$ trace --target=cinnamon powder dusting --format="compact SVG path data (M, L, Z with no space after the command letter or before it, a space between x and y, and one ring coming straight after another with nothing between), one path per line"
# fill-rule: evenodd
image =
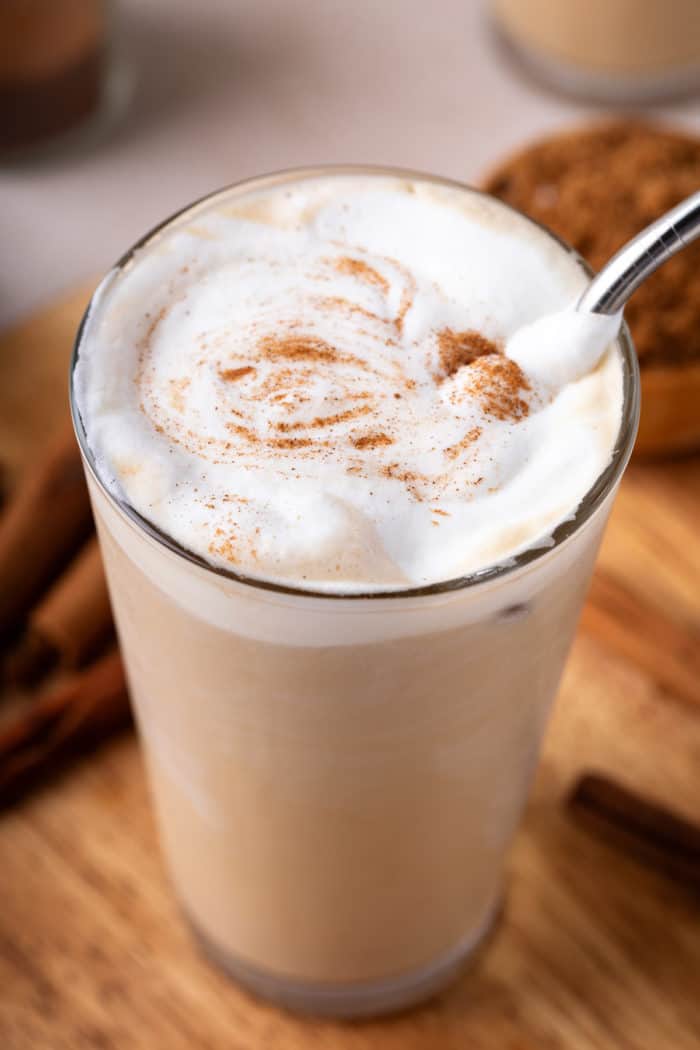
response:
M182 378L169 380L170 402L173 408L180 413L184 413L186 405L185 400L185 394L190 385L191 381L188 377L180 377Z
M421 503L425 501L423 489L426 485L429 485L432 479L419 472L402 468L399 463L392 463L382 467L380 472L381 476L386 478L400 481L404 484L410 496L417 502Z
M438 333L438 341L440 361L443 372L443 377L449 377L455 374L460 367L471 364L479 358L488 355L499 353L500 349L496 343L475 330L468 330L461 332L456 332L450 328L445 328Z
M376 376L384 383L388 376L365 359L303 330L301 319L258 339L249 363L225 369L219 361L218 376L224 382L232 385L255 375L259 379L254 388L244 384L239 388L242 400L222 401L220 408L229 418L221 420L230 440L182 427L177 421L168 420L168 433L172 443L196 448L198 454L215 463L289 454L300 459L332 458L354 448L360 457L346 464L347 473L370 477L377 468L381 476L401 483L415 502L434 500L450 482L451 473L429 475L410 469L410 461L377 464L374 458L400 440L397 428L405 425L400 401L418 388L418 380L405 373L400 357L394 360L391 380L395 385L383 400L366 383ZM528 416L528 382L520 368L506 356L497 343L473 329L458 331L446 327L435 334L439 361L435 375L431 348L425 345L425 382L441 384L460 376L444 388L450 402L457 407L466 400L475 402L486 416L513 423ZM329 413L305 416L302 406L316 399L309 396L317 373L327 373L336 388L326 402ZM482 435L482 427L465 425L462 438L432 449L457 464ZM251 395L258 403L274 405L288 419L270 418L261 430L246 408ZM235 530L216 535L210 551L235 563L237 555ZM400 329L405 311L411 306L413 286L407 278L398 315L386 323ZM187 385L171 379L170 391L173 408L183 410ZM356 274L358 269L366 276L371 267L348 258L339 265ZM340 299L322 301L335 309L352 309L353 304ZM332 433L334 427L349 426L350 431ZM436 507L434 525L445 516ZM354 427L362 419L367 428Z
M254 374L256 370L253 366L243 366L235 368L222 370L218 373L221 379L226 382L234 382L246 376L247 375Z
M283 337L268 336L260 340L258 347L260 354L270 360L286 359L290 360L335 363L339 358L337 351L328 343L318 337L290 335Z
M529 404L522 395L532 389L522 369L513 361L501 353L496 358L489 358L474 365L470 377L472 390L476 394L485 413L501 421L519 421L529 415Z
M238 424L230 423L231 422L225 424L227 430L231 433L239 436L252 443L258 442L258 436L253 431L246 427Z
M223 529L217 527L215 531L216 539L211 541L208 547L210 554L217 555L234 564L238 562L239 558L239 554L232 535L226 535Z
M364 435L352 439L352 443L356 449L371 449L384 446L389 446L394 443L393 439L383 432L377 432Z
M481 435L482 431L481 427L476 426L471 428L463 438L452 446L448 446L445 450L446 454L452 459L456 458L458 455L476 441L478 440ZM436 510L435 513L441 513Z
M356 366L366 372L371 370L365 361L353 354L338 350L326 341L316 336L291 334L283 336L266 336L258 341L257 350L260 356L270 361L308 362L312 364L339 364ZM281 377L287 373L282 371L277 374ZM287 375L293 376L292 372Z
M360 305L340 296L327 296L319 297L316 301L317 305L322 309L336 309L351 315L360 315L372 321L381 321L378 315L374 312L365 308Z
M372 284L380 288L385 295L389 293L389 282L378 271L363 261L347 257L342 257L335 262L335 267L338 272L352 276L367 283Z
M502 421L519 421L529 415L529 404L523 395L532 389L522 369L505 354L499 345L475 330L458 332L446 327L437 336L442 374L435 379L439 383L453 376L462 368L469 368L466 388L478 402L486 414ZM445 450L452 458L480 436L480 428L474 428L457 444ZM457 400L461 397L457 391L452 400Z
M371 410L368 405L361 405L355 408L350 409L327 416L318 416L311 420L290 422L282 421L275 424L275 429L284 433L307 428L316 429L350 421L361 416L368 414Z
M274 448L287 450L294 449L298 449L310 446L313 443L311 438L281 438L272 440L268 443Z
M416 289L416 283L411 273L397 263L394 264L402 271L406 282L401 294L401 298L397 314L394 323L398 334L402 336L405 317L409 309L412 307Z
M143 339L142 349L148 349L155 331L158 326L165 318L167 311L166 307L162 307L150 321ZM147 318L150 315L146 314Z

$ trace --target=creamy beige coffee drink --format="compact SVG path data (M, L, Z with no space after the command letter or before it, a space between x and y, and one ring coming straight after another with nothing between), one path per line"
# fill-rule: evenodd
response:
M341 1015L381 1012L422 998L444 984L487 931L501 900L504 858L533 773L543 726L570 642L609 507L635 433L636 391L630 346L613 340L618 323L582 317L567 308L587 282L577 260L545 232L499 203L456 185L402 173L320 171L263 179L225 191L181 214L140 244L100 286L80 332L73 378L74 409L167 861L185 913L210 952L247 985L292 1007Z
M563 87L594 95L622 100L658 96L687 89L700 83L700 4L694 0L616 0L492 0L496 17L509 38L539 71Z

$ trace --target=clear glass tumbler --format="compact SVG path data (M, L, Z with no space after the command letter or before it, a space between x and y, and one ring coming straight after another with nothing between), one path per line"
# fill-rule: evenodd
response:
M383 1013L422 1000L445 985L488 931L501 904L505 856L525 802L547 716L573 635L611 503L634 442L639 408L637 360L625 330L619 338L624 394L622 421L611 461L572 517L558 527L550 547L528 550L510 561L467 577L405 592L343 596L278 586L215 569L162 534L106 489L90 450L89 439L73 401L74 424L80 443L167 865L184 912L206 951L247 987L292 1009L344 1017ZM319 170L274 176L221 192L222 201L264 182L271 184L321 174ZM77 338L73 367L80 356L85 327ZM99 293L108 296L110 276Z
M686 94L700 88L700 4L695 0L603 0L492 0L493 12L498 26L521 60L541 79L556 89L595 100L614 103L641 103Z

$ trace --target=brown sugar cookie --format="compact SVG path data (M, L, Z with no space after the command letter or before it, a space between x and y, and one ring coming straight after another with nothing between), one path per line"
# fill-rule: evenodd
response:
M596 271L630 238L681 200L700 189L700 138L629 119L562 132L525 148L490 173L482 185L485 190L541 222L575 247ZM639 357L642 376L642 416L636 449L640 452L678 452L700 447L700 241L675 256L646 281L631 298L625 312Z

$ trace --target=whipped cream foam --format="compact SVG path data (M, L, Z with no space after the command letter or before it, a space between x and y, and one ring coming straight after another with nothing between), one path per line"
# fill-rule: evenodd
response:
M341 593L408 588L460 576L506 560L527 547L548 545L554 527L571 515L610 459L621 417L622 370L613 327L566 309L587 283L578 262L543 231L497 202L458 187L384 175L328 174L234 190L194 207L157 233L97 289L83 330L74 380L76 401L99 475L110 491L178 543L218 567L286 584Z

